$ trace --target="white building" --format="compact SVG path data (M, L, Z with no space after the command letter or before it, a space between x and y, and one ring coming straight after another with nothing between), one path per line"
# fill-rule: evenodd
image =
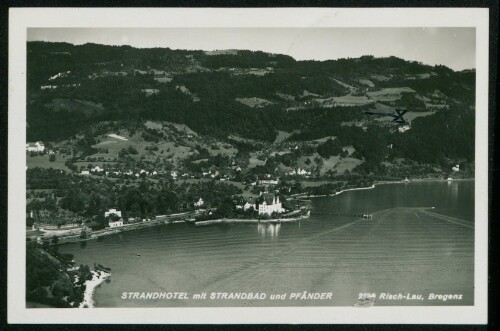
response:
M276 179L277 180L270 179L266 179L268 180L260 180L258 181L259 185L276 185L280 182Z
M252 208L255 210L257 209L255 204L251 204L250 202L246 202L244 206L243 204L243 210L247 211L248 210Z
M297 175L301 175L302 176L307 175L311 175L311 172L304 169L298 168L296 172Z
M299 168L297 171L297 174L300 175L307 175L311 173L309 172L304 169Z
M83 175L90 175L90 172L87 170L82 170L81 173Z
M402 125L404 126L400 126L398 129L399 132L402 133L407 131L410 130L411 127L408 125Z
M109 208L111 209L107 209L104 214L104 217L109 217L107 216L115 215L121 218L122 216L122 215L121 211L115 208Z
M32 151L35 152L43 152L45 151L45 147L43 143L44 142L38 141L34 143L27 143L26 146L26 150L30 152Z
M115 221L111 221L110 220L109 225L112 229L114 227L118 227L123 226L123 220L121 217L119 220Z
M286 210L282 207L282 204L279 199L279 197L274 195L275 194L268 195L270 194L265 194L264 196L263 194L264 200L264 201L258 205L258 211L259 215L270 215L275 212L278 213L282 213Z
M200 207L204 205L204 202L202 198L198 198L200 199L196 202L194 204L195 207Z
M452 167L452 170L456 172L460 171L460 167L458 163L456 166Z
M98 167L100 166L95 166L93 169L92 167L90 171L95 172L103 172L104 170L105 169Z
M172 179L175 179L173 180L177 179L177 172L175 171L171 171L171 175Z

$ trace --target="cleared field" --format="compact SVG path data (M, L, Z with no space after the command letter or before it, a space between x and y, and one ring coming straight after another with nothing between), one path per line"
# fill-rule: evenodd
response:
M207 149L212 156L219 155L221 155L229 157L233 157L238 153L237 149L233 147L227 148L226 144L218 142L216 145L218 147L215 149L211 147Z
M404 118L408 121L413 121L415 118L422 117L430 116L435 114L435 112L430 111L428 112L407 112L404 116Z
M376 85L373 82L367 79L359 79L359 82L364 85L369 87L373 87Z
M335 169L336 170L338 174L344 174L348 169L348 171L352 171L355 167L363 163L363 161L355 158L348 157L340 160Z
M427 103L425 104L427 109L434 109L438 110L440 109L444 109L448 107L448 105L444 104L437 104Z
M163 129L163 127L162 123L150 121L146 121L144 124L145 127L149 129L152 129L159 130Z
M348 95L337 97L333 97L324 99L318 98L314 100L319 103L321 107L326 107L326 108L330 107L341 106L359 106L366 105L374 103L374 101L365 96L354 96L348 93Z
M377 102L376 104L375 102L375 110L378 112L389 112L387 113L393 112L395 111L395 107L393 107L383 104Z
M404 119L408 121L412 121L417 118L419 117L423 117L428 116L435 114L436 113L432 111L422 112L417 112L409 111L404 114ZM390 114L396 114L395 109L396 111L396 108L379 103L375 103L375 112L385 113ZM373 119L380 121L391 121L395 118L390 115L389 115L385 117L376 117Z
M124 141L127 141L128 139L122 136L121 136L114 134L108 134L108 137L113 138Z
M249 98L236 98L235 100L251 108L261 108L269 105L273 103L271 101L261 98L256 97L253 97Z
M379 91L371 91L366 93L368 96L374 100L379 101L387 101L385 102L395 101L401 98L403 92L404 93L415 93L415 90L412 89L408 87L399 87L397 88L386 88L382 89Z
M174 78L166 77L156 77L153 79L157 82L162 83L168 83L172 81L173 79Z
M381 81L386 81L390 80L390 77L385 76L381 75L371 75L370 78L374 80Z
M36 156L30 157L32 156L27 155L26 159L28 168L36 168L36 167L48 169L51 168L66 171L70 171L70 170L65 164L66 158L63 158L62 155L58 154L56 155L56 159L53 163L49 161L49 157L46 153L45 155L40 156Z
M327 171L336 169L336 168L339 163L341 159L341 157L339 156L331 156L327 159L324 159L323 165L320 171L320 175L324 175Z
M258 165L263 165L267 162L266 161L260 160L256 157L255 156L251 156L249 159L249 163L248 168L253 168L257 166Z
M326 181L301 181L301 184L305 187L317 187L319 186L333 183L332 181L328 181L324 180Z
M337 138L334 136L327 136L319 139L311 140L318 143L323 143L331 139L331 140L335 140Z
M307 96L316 97L320 97L321 95L310 92L306 90L304 90L301 96L304 97L309 97Z
M134 148L138 151L138 155L132 155L133 158L144 153L145 151L145 147L148 143L144 141L139 133L137 133L133 136L130 136L127 130L122 130L117 134L112 134L113 136L106 135L100 142L92 146L95 148L106 148L109 152L106 154L95 154L91 157L97 157L101 156L107 158L114 158L122 149L130 147L130 146Z
M282 99L288 101L294 101L295 99L296 98L292 95L281 93L277 92L276 95Z
M86 114L86 115L99 114L105 109L101 104L94 103L90 101L85 100L71 99L55 98L50 102L44 105L45 107L49 108L54 111L67 110L71 112L78 112Z
M200 100L197 96L192 93L187 87L183 85L178 85L180 86L176 86L176 89L180 91L186 95L190 97L191 97L192 101L196 102Z
M236 55L238 54L238 50L234 49L229 49L225 50L221 50L205 51L205 55L213 56L214 55Z
M336 79L333 78L331 79L340 85L348 89L352 92L354 92L358 89L357 88L344 82L340 81Z
M349 156L350 155L353 153L354 153L355 149L353 146L346 146L342 147L342 149L343 151L347 151Z
M275 144L278 143L279 143L285 140L290 136L293 134L283 131L278 131L277 137L276 138L274 142Z

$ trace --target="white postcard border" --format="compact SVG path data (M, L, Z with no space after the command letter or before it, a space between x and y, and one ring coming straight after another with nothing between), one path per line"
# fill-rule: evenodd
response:
M8 127L9 149L8 172L8 286L7 291L9 323L167 323L175 324L198 323L290 323L294 324L337 323L480 324L487 324L488 206L488 40L489 35L488 9L472 8L347 8L343 9L321 8L216 9L212 8L181 9L136 8L11 8L9 12L9 58ZM375 307L367 309L348 307L211 308L111 308L79 309L25 309L25 238L26 156L25 152L26 132L26 36L28 27L151 27L158 28L177 27L305 27L476 27L476 110L475 213L475 306Z

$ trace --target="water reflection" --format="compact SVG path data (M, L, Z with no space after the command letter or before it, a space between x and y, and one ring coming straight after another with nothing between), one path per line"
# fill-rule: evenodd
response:
M259 233L262 238L269 238L274 239L278 237L281 226L281 224L279 223L269 223L265 224L259 223L257 226L258 235Z
M458 183L456 182L454 182L448 181L448 198L450 207L456 207L458 203L459 187Z

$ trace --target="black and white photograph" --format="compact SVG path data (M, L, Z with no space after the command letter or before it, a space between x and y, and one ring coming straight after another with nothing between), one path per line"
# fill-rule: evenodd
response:
M365 13L313 9L308 16L299 9L269 14L266 9L242 10L239 24L231 10L212 12L168 10L136 16L134 9L72 11L65 15L52 8L28 24L22 8L18 10L20 38L11 56L22 55L11 74L19 73L9 103L9 133L19 138L9 142L9 175L15 173L16 188L9 186L9 203L17 206L9 209L9 239L21 249L9 253L9 296L13 321L22 322L21 311L28 312L30 322L81 321L92 314L108 322L169 321L179 324L180 315L206 322L224 314L219 322L232 321L242 312L242 323L259 321L244 314L246 308L256 308L268 322L311 322L322 312L328 316L317 321L390 322L390 310L399 306L410 323L445 321L455 323L486 321L488 194L488 98L487 9L450 10L449 19L438 10L393 12L380 10L380 17L395 18L394 24L364 22ZM161 19L180 15L189 23L167 25ZM96 24L93 14L109 17L108 25ZM218 314L207 317L199 308L209 308ZM295 17L315 17L309 23ZM274 18L283 16L284 24L275 23ZM138 25L138 16L147 22Z

